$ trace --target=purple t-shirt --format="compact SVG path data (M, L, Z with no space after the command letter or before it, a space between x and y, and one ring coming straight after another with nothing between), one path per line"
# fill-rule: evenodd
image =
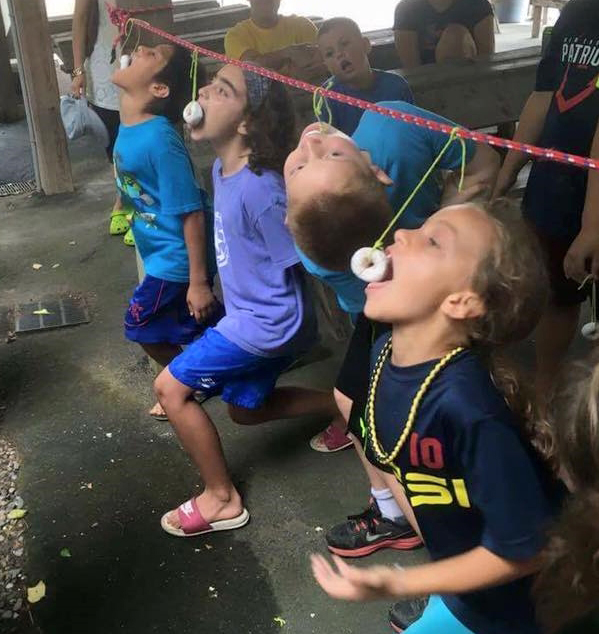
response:
M264 169L261 175L254 174L247 166L231 176L222 177L221 162L217 159L213 165L214 199L214 231L216 258L223 292L226 314L215 327L226 338L243 349L255 355L269 357L295 355L306 350L316 340L317 328L314 309L306 288L304 276L291 236L284 223L286 212L286 193L282 177L274 171Z

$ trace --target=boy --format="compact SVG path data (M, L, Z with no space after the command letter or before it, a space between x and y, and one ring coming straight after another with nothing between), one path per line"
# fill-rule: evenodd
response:
M316 44L317 28L308 18L295 15L287 16L279 15L280 0L250 0L250 18L235 25L225 35L225 52L228 57L251 62L306 81L320 81L326 72Z
M200 90L198 99L204 111L202 123L192 131L192 139L210 141L217 155L213 170L215 193L215 244L226 313L214 328L210 328L163 371L156 381L156 391L185 449L191 456L205 484L204 492L163 516L161 524L166 532L181 538L215 531L239 528L247 523L249 515L229 475L217 431L207 412L190 397L199 388L214 394L219 393L228 404L230 417L240 424L255 424L269 420L302 416L310 414L332 417L339 414L329 392L290 387L274 388L279 374L313 342L316 335L316 321L291 237L285 226L286 200L284 184L280 171L293 140L295 129L292 104L283 86L233 65L227 65L219 71L211 84Z
M413 95L405 79L398 74L372 69L368 58L371 48L369 39L362 36L359 27L353 20L343 17L337 17L325 21L319 29L318 45L325 64L332 77L325 83L331 90L366 101L375 102L390 100L399 100L413 104ZM359 108L333 100L327 100L332 116L331 124L346 134L352 135L357 126L364 111Z
M173 124L180 120L183 107L188 98L189 54L171 45L162 45L152 48L141 46L132 54L130 67L114 71L113 81L121 90L120 108L121 124L115 146L114 159L117 186L125 202L135 209L131 227L147 275L133 294L125 319L125 337L138 343L159 365L166 366L181 350L181 344L189 344L215 313L218 306L211 289L214 265L208 262L205 212L211 209L206 195L196 184L190 159L183 143ZM149 412L153 417L164 418L164 410L158 404Z
M549 270L552 292L550 304L536 331L537 393L543 401L548 394L576 331L581 304L590 293L593 284L578 288L588 274L599 277L599 172L538 159L533 164L523 200L524 217L531 223L544 249ZM599 12L596 0L572 0L564 8L553 30L548 49L539 66L535 90L529 98L523 110L515 139L519 141L594 158L599 158ZM530 158L525 154L510 150L498 177L495 196L504 195L514 183L519 172Z

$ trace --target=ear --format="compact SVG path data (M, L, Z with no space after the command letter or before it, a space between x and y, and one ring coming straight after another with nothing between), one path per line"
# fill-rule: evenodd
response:
M367 37L363 37L364 49L366 55L370 54L372 49L372 45L370 39Z
M367 163L369 167L374 174L381 183L386 186L393 185L393 180L378 166L373 164L370 156L367 151L361 150L360 153Z
M170 89L168 85L161 83L156 82L151 84L150 89L151 94L156 98L163 99L168 98L170 94Z
M237 133L243 136L247 136L248 133L246 120L244 118L238 125L237 129Z
M478 294L470 290L451 294L446 297L441 306L441 311L449 318L455 320L460 320L473 319L481 316L487 311L483 300Z

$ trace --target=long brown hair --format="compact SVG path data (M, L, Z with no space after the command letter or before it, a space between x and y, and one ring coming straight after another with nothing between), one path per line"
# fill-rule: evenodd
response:
M583 617L599 605L599 363L577 363L568 368L564 375L568 380L561 382L549 403L545 423L544 449L548 458L573 491L571 499L562 514L552 534L544 556L544 564L535 586L539 620L549 634L559 631L565 624Z

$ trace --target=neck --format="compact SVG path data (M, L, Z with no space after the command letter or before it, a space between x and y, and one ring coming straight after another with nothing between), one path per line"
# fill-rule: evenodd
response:
M222 165L222 176L228 176L240 171L244 166L248 164L248 159L249 151L242 136L236 134L233 138L225 140L215 141L211 141L212 146L217 156L220 160Z
M142 102L129 93L122 91L121 93L119 111L121 123L125 125L134 125L148 120L156 116L146 111L147 103Z
M368 90L372 88L375 82L375 76L370 66L365 73L360 76L355 78L347 83L347 85L354 89L359 90Z
M456 347L460 345L454 332L450 332L447 327L440 327L436 324L428 322L420 322L415 324L394 324L392 331L392 352L391 359L393 364L399 366L410 366L440 358Z
M256 15L253 13L250 14L251 19L258 27L266 29L273 28L277 25L279 18L278 14L271 15L267 16L263 15Z

